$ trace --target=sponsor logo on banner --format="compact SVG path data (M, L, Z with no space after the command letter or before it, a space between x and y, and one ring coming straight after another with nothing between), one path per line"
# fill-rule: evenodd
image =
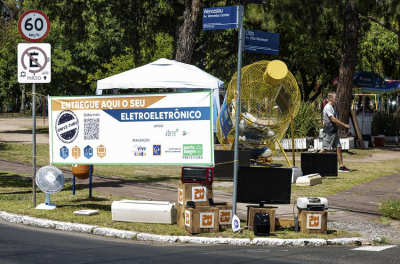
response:
M214 226L214 213L212 212L201 212L200 215L200 228L213 228Z
M93 149L92 147L88 145L88 147L87 145L84 149L84 156L88 159L90 159L93 155Z
M232 219L232 210L219 210L219 221L220 225L231 225Z
M97 155L101 158L102 158L106 156L106 147L102 145L101 145L97 147Z
M66 159L69 155L69 151L67 147L65 146L63 146L60 150L60 156L64 159Z
M183 144L183 159L203 159L203 144Z
M321 226L322 215L320 214L307 214L307 223L306 228L309 229L321 229L322 224Z
M191 220L190 213L191 215L190 211L186 210L185 211L185 226L191 227L189 226L191 225L190 218Z
M159 144L157 145L153 145L153 156L161 156L161 145Z
M76 146L72 148L72 156L76 159L78 159L81 155L81 151L79 147L77 146Z
M66 144L73 142L76 138L79 132L79 121L77 117L74 112L70 111L62 111L58 116L55 125L55 130L58 137L63 143L68 143Z
M167 149L166 148L165 153L182 153L182 149L179 147L171 147Z
M183 199L184 201L183 194L183 189L178 189L178 203L183 205Z
M146 147L145 147L138 145L134 145L133 148L133 155L136 156L146 156Z
M203 186L195 186L197 187L192 187L192 198L193 202L198 202L207 201L206 195L207 191L207 188Z
M179 129L171 130L167 129L166 134L165 132L165 136L170 137L176 137L179 131Z

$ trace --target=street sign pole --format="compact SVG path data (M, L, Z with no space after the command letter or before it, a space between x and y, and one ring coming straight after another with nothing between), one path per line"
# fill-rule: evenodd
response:
M35 181L36 175L36 83L49 83L51 79L50 58L51 50L49 44L38 44L29 48L21 46L25 44L18 44L18 83L32 83L32 157L33 161L32 176L32 194L33 208L36 208L36 185ZM18 29L22 37L29 42L39 42L46 38L50 30L50 22L47 16L42 11L33 9L34 10L29 10L22 14L18 21ZM29 63L26 63L25 58L29 58ZM39 56L44 59L39 61L39 57L35 56ZM49 68L45 68L47 64ZM35 69L31 69L32 66Z
M238 53L237 76L237 85L236 94L235 129L235 136L234 145L235 143L234 152L234 179L233 186L234 184L233 193L233 200L232 207L234 216L236 214L237 188L238 173L239 165L239 124L241 112L240 94L241 92L241 71L242 63L243 41L243 30L244 32L243 26L244 6L242 2L240 2L239 9L239 23L238 46Z
M36 185L35 181L36 171L36 104L35 100L36 96L36 85L34 82L32 85L32 149L33 165L32 182L33 202L33 208L36 208Z

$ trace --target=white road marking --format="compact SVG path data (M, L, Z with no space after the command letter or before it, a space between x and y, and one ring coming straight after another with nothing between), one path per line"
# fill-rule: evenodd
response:
M396 245L390 245L386 246L363 246L358 248L350 249L353 250L370 251L381 251L391 248L398 246Z

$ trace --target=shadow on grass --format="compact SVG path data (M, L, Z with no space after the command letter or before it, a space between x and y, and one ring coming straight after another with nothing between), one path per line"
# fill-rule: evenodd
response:
M95 202L110 201L110 200L105 198L95 197L90 198L88 197L89 198L77 199L73 200L73 202Z
M112 187L137 186L149 185L160 182L177 181L181 179L178 177L172 177L162 176L158 177L144 176L140 176L141 179L135 180L126 180L118 178L99 177L93 181L92 186L93 188L98 187ZM78 182L74 185L76 190L80 190L85 189L89 187L89 181L85 179L85 182ZM72 190L72 184L63 189Z
M9 192L3 193L5 192L0 192L1 195L8 195L23 194L30 194L33 192L31 191L15 191L13 192Z
M111 205L105 205L89 203L85 203L81 204L77 204L61 205L57 205L58 208L64 208L73 207L80 208L84 207L85 209L96 210L107 211L111 211Z
M32 182L31 178L12 175L4 176L0 174L0 187L7 188L13 187L14 188L23 188L30 187L32 186Z
M4 131L1 133L14 134L32 134L32 130L30 129L28 130L12 130ZM43 134L48 133L48 128L38 128L35 130L37 134Z

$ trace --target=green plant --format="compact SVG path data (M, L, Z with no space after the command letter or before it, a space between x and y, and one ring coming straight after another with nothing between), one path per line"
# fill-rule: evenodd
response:
M313 137L317 137L319 133L319 130L321 126L321 114L317 106L310 102L302 102L298 113L293 121L294 125L294 137L296 138ZM291 126L290 125L285 137L291 138Z
M388 217L394 219L400 219L400 199L398 200L396 200L384 201L380 203L379 210L382 214L384 217Z
M398 117L396 114L386 113L376 113L373 118L372 125L372 130L374 135L396 136L399 135L399 130L400 130L399 126Z

